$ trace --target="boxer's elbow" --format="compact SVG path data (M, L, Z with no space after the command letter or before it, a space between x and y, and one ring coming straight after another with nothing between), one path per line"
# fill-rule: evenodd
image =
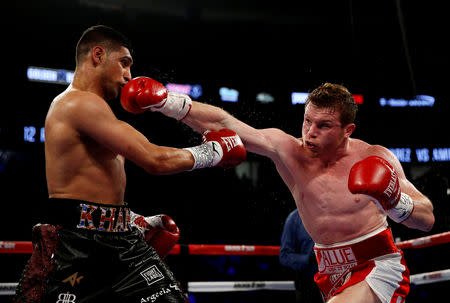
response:
M428 233L433 228L435 221L435 217L433 211L434 208L431 202L431 201L428 200L426 204L426 210L424 214L422 222L423 222L421 231L422 230Z
M411 217L406 220L405 220L403 224L409 228L417 229L426 232L430 232L433 227L435 222L435 218L432 212L424 214L416 215L409 216Z
M431 231L431 230L433 227L435 222L435 218L433 214L431 213L424 221L421 229L422 231L427 232Z

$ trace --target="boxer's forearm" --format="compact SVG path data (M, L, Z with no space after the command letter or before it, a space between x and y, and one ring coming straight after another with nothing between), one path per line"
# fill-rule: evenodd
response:
M433 206L430 200L425 196L421 195L417 195L412 197L414 202L414 209L412 213L406 220L401 223L408 227L425 231L430 231L434 224L435 219L433 213Z
M259 130L239 120L220 108L206 104L197 102L193 102L192 107L190 111L185 118L180 120L198 132L202 133L206 130L211 130L230 129L236 132L242 141L247 151L261 155L266 156L275 161L279 160L278 150L282 149L281 144L290 140L297 140L278 129L267 129Z
M224 128L228 128L233 129L233 120L236 120L231 115L222 109L211 105L197 102L194 101L191 109L189 113L182 121L193 129L201 133L207 130L218 130Z

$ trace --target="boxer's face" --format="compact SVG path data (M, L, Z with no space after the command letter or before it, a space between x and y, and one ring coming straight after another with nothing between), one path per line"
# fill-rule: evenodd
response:
M133 60L130 53L128 49L122 46L119 51L114 51L109 53L106 57L104 64L102 68L101 75L103 86L103 90L106 100L110 100L116 98L119 94L122 86L131 79L131 67L133 63Z
M318 107L311 103L309 103L305 109L304 119L302 129L302 137L305 143L304 147L313 153L318 155L335 151L342 143L346 135L346 130L342 126L339 119L340 117L340 113L330 108L324 108Z

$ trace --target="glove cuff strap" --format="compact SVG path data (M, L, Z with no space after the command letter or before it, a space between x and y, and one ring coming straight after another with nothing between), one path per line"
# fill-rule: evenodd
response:
M414 207L414 203L411 197L405 193L401 193L401 195L400 199L398 203L395 207L391 209L386 211L388 215L391 219L397 223L401 223L409 217L413 211Z
M192 106L192 101L190 97L184 94L173 92L168 92L167 98L164 106L159 109L155 109L155 111L159 111L165 115L169 117L174 118L179 121L186 117L190 110Z
M132 225L135 225L134 221L139 217L143 217L139 214L135 213L134 212L130 210L130 220Z
M193 156L194 160L194 164L191 170L215 166L219 163L223 156L223 152L222 148L218 142L214 141L210 141L201 145L184 149L190 151Z

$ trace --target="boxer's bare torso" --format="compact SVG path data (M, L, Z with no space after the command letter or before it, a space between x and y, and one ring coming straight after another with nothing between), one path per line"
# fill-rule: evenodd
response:
M73 114L80 102L86 102L92 94L74 89L70 87L53 101L46 118L45 129L46 142L45 140L46 171L49 196L56 198L67 198L78 199L107 204L119 205L123 203L126 181L126 176L124 168L124 157L113 152L92 139L76 130L73 124L75 119L84 119ZM105 111L109 108L105 103Z
M348 189L348 177L351 167L357 162L368 156L368 151L374 148L365 142L355 139L349 139L346 152L334 162L324 164L320 159L309 156L304 147L303 140L291 138L285 141L286 146L278 146L282 149L298 149L298 153L288 153L277 163L277 170L292 193L306 229L317 244L327 245L350 240L369 233L374 230L383 226L387 226L386 217L375 205L368 196L352 194Z

